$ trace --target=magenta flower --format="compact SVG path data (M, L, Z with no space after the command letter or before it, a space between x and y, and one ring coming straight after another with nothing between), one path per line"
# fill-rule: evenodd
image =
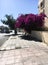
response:
M35 30L39 28L42 28L44 25L44 17L46 17L46 15L42 13L42 14L37 15L33 14L29 14L21 15L17 18L17 20L15 24L15 27L19 28L23 28L24 29L28 32L31 32L32 29L36 29Z
M25 17L26 16L22 15L18 17L15 25L16 25L17 28L22 28L24 24L24 21Z
M39 14L40 16L47 17L44 13L40 13L42 14Z
M25 23L28 24L31 22L35 22L35 15L33 14L28 14L28 15L25 20Z
M20 22L16 22L15 24L15 28L20 28L21 25Z

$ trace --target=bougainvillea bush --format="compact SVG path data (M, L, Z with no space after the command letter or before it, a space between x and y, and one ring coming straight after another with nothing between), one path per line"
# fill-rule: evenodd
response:
M23 15L23 14L18 17L16 21L15 27L24 29L25 30L29 33L31 33L32 30L37 30L41 29L44 25L44 17L46 17L46 15L42 13L38 15L32 14L27 14Z

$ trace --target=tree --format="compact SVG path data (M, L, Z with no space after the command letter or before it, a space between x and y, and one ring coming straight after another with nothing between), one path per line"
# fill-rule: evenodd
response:
M5 15L6 19L7 20L1 20L2 23L9 26L11 30L14 30L15 32L15 34L17 34L16 27L15 29L15 24L16 20L14 19L12 15Z
M21 15L17 18L16 24L15 24L17 28L23 28L26 32L30 34L32 30L41 30L44 26L44 20L46 16L44 13L42 13L37 15L33 14L29 14Z

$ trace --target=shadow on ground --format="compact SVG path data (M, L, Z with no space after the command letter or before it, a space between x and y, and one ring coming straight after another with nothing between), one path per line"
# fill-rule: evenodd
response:
M25 36L27 35L18 36L20 37L20 38L25 40L32 41L32 40L42 42L42 41L33 37L29 35Z
M25 40L32 41L32 40L42 42L41 40L35 38L30 35L26 35L18 34L14 35L16 34L11 34L7 35L4 35L9 37L10 36L16 36L20 37L20 38ZM18 36L19 35L21 36Z

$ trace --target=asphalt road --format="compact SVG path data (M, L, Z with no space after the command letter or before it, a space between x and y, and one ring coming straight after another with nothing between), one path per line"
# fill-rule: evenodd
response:
M5 35L1 36L0 37L0 48L7 39L8 41L9 36L3 36Z

